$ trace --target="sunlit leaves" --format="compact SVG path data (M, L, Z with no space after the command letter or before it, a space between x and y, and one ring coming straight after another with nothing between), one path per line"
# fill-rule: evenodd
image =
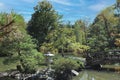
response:
M119 47L120 47L120 39L118 37L115 41L115 45Z
M86 28L85 24L82 20L78 20L75 22L74 29L74 30L76 38L76 42L79 42L81 44L85 44L86 40L85 42L86 38L85 40Z

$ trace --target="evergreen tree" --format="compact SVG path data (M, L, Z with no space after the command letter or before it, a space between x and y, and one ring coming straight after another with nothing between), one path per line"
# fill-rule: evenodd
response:
M35 8L34 6L34 11L35 11L32 16L31 20L29 22L28 26L28 30L29 34L38 40L38 44L36 45L40 46L43 42L46 42L45 38L49 33L50 31L56 29L58 27L60 20L61 16L59 16L55 10L54 10L52 6L48 1L44 0L40 2L39 2L37 6Z
M15 15L12 11L10 14L6 13L0 13L0 41L2 41L4 37L5 36L10 33L14 30L14 27L12 26L15 22L14 17L15 19Z
M21 15L14 13L5 13L1 14L4 15L5 19L1 19L3 20L3 22L1 21L0 25L1 29L3 32L1 34L5 33L10 30L10 32L1 36L2 40L0 43L0 51L1 51L0 55L5 56L6 56L9 58L5 60L11 63L13 59L15 62L16 58L19 62L19 63L17 67L19 71L20 70L22 72L27 73L31 73L35 72L35 67L39 62L39 61L43 59L42 55L40 54L42 53L38 53L38 51L36 49L35 40L32 39L31 36L28 35L26 31L26 23L24 21L23 17ZM38 61L34 58L39 55L40 56L39 58L40 60ZM11 23L11 20L13 20L15 21ZM12 16L10 15L14 15L14 17ZM1 15L0 17L2 17ZM1 26L2 24L2 28ZM5 24L5 28L4 26ZM11 25L8 25L9 24ZM7 25L9 26L6 26Z
M93 23L90 27L90 33L88 37L89 37L89 41L88 44L91 48L92 52L98 52L105 51L111 48L114 48L115 47L114 40L115 42L115 38L114 33L115 35L117 31L118 32L117 26L118 24L118 18L114 17L114 10L113 6L111 6L102 11L101 12L95 19Z

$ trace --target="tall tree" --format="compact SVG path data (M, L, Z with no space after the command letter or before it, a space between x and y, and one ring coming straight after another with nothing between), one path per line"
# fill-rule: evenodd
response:
M114 36L111 36L117 33L115 32L118 32L117 26L118 22L118 18L114 17L114 6L111 6L102 11L101 12L95 19L93 23L90 28L92 29L90 29L89 42L89 46L92 48L90 49L94 51L93 52L105 51L107 48L111 48L115 47L114 42Z
M115 9L115 15L119 17L120 17L120 0L116 0Z
M114 13L115 17L118 17L119 18L118 21L119 21L118 28L118 32L120 33L120 0L116 0L115 8L114 9Z
M32 16L31 20L29 22L28 26L28 30L29 34L33 36L34 39L35 37L38 41L38 44L37 45L39 46L44 42L46 41L45 38L50 31L56 29L58 27L60 20L61 16L57 14L57 12L55 11L50 3L51 2L46 1L48 0L44 0L40 2L39 2L37 6L35 8L34 6L34 11L35 11Z
M7 61L10 60L8 61L17 60L15 59L13 59L17 57L18 62L19 60L19 67L18 69L23 72L30 73L28 72L33 72L35 68L36 63L37 65L37 60L35 60L35 56L42 55L38 53L36 49L36 45L34 43L35 40L32 39L30 35L27 34L26 29L26 24L23 17L20 15L15 13L11 13L14 14L14 23L11 22L11 19L13 19L13 16L9 16L12 14L10 13L4 13L1 15L4 15L5 19L3 18L2 20L5 22L0 23L0 25L1 25L5 26L2 23L6 24L5 25L7 24L8 26L6 27L1 27L1 29L3 32L4 30L4 29L9 31L10 30L12 31L8 33L1 37L3 38L1 42L0 43L0 51L1 51L0 55L4 55L4 56L8 57ZM21 70L20 68L21 66ZM9 24L11 25L8 25ZM3 28L3 30L2 29Z
M81 20L77 20L75 23L74 27L75 31L76 38L76 42L80 42L78 43L83 44L85 43L85 30L86 32L85 27L85 23Z
M118 23L116 27L117 27L117 29L116 33L113 34L113 35L115 38L115 45L119 47L120 47L120 0L116 0L116 2L114 10L114 14L117 19L118 17Z

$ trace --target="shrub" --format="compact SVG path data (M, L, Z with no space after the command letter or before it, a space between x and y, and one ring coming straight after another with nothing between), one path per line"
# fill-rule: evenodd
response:
M54 65L55 73L55 80L69 80L73 77L71 77L72 75L71 70L76 69L80 68L79 67L79 64L75 61L71 59L61 58L57 60L56 60Z
M38 65L40 65L44 63L45 59L43 54L38 52L38 53L35 54L34 57L37 62Z
M80 43L72 43L68 45L68 51L74 52L74 54L81 54L82 56L86 55L82 53L85 53L88 49L89 51L90 47L85 45L81 45Z
M20 56L20 65L17 65L17 68L20 72L25 73L35 73L37 69L38 65L40 65L44 63L44 58L43 54L39 52L36 50L31 50L29 54L24 55Z
M37 62L34 58L30 57L25 59L24 58L23 65L22 66L24 71L22 72L27 73L35 73L36 71L36 66Z
M37 68L36 64L37 66L37 61L35 60L34 55L32 56L29 55L29 56L24 55L20 57L20 61L21 61L19 65L17 65L17 69L22 73L35 73Z

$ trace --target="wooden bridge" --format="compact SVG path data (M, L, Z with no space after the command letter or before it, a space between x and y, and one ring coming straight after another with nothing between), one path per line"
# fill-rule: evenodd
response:
M107 54L103 53L96 53L96 54L92 56L89 54L88 55L86 58L86 65L91 66L97 66L95 65L100 66L101 64L105 64L116 63L120 63L120 50L113 50L115 51L111 51Z

